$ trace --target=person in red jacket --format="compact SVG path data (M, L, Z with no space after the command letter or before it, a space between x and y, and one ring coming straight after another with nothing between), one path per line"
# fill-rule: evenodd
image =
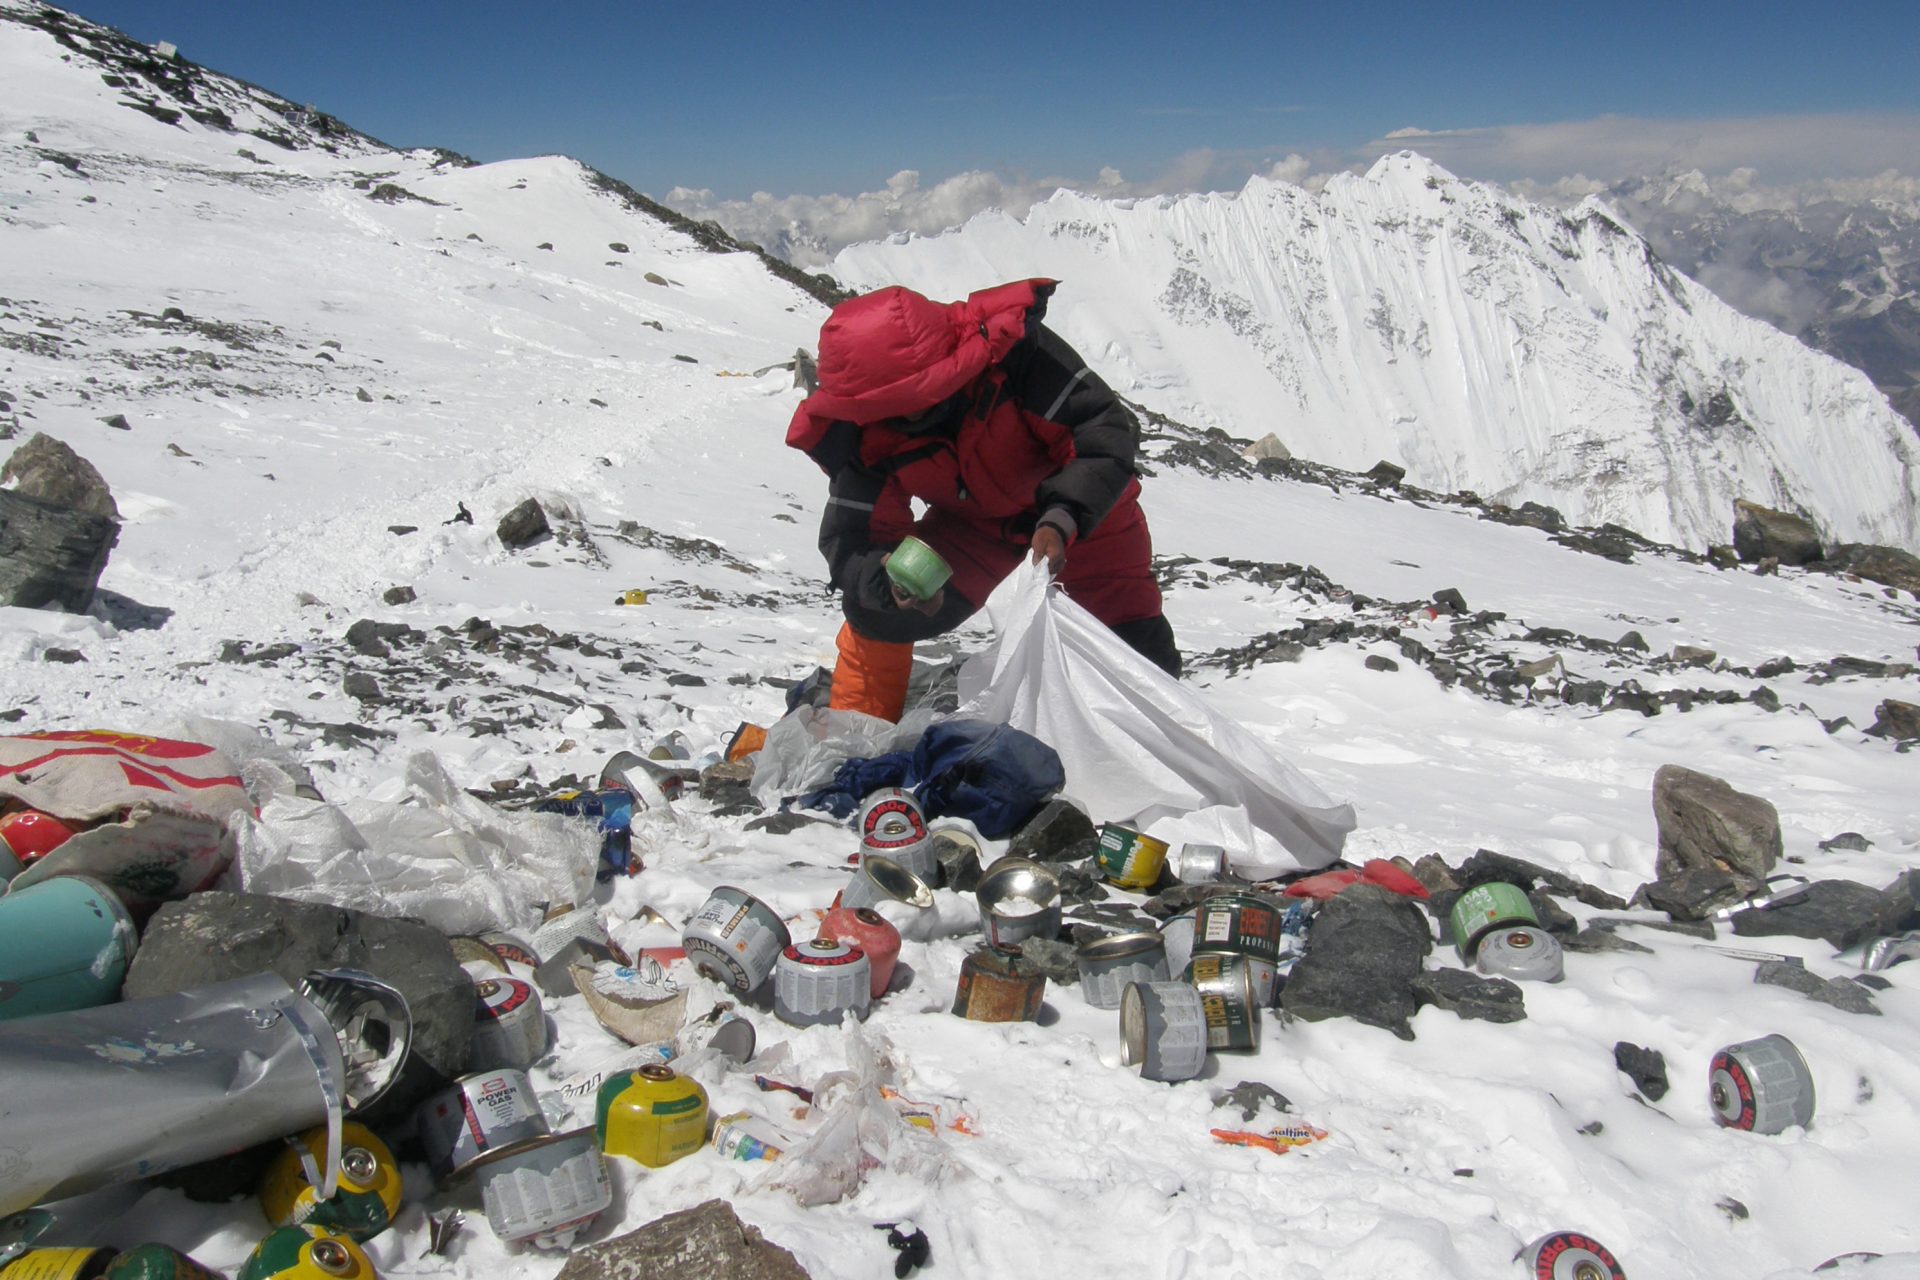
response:
M897 720L904 706L913 642L947 632L972 615L1024 554L1048 562L1062 590L1160 668L1178 677L1182 664L1151 567L1151 541L1135 466L1139 424L1113 393L1041 319L1057 281L1035 279L1008 283L944 305L897 285L837 305L820 330L817 389L799 406L788 429L787 444L806 452L828 476L831 486L818 540L845 611L830 705ZM911 533L929 545L951 565L952 578L932 600L917 601L894 586L884 568L890 551ZM912 499L926 508L916 521Z

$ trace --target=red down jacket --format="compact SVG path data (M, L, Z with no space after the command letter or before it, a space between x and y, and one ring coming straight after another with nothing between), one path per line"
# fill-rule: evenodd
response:
M1067 344L1040 322L1055 282L1035 278L977 292L961 302L940 305L905 287L885 288L838 305L820 331L819 389L798 406L786 442L808 453L830 477L830 494L819 537L834 585L843 590L848 620L863 634L885 641L909 641L945 631L971 614L1025 553L1039 519L1060 526L1070 551L1058 580L1068 595L1111 626L1161 613L1134 461L1139 427L1131 414ZM935 548L953 568L948 604L932 617L892 606L881 561L910 532ZM911 499L928 508L916 522Z

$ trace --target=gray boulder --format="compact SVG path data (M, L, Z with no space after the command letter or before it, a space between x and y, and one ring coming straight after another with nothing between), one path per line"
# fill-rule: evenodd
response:
M1823 552L1818 530L1804 517L1766 507L1744 500L1736 500L1733 528L1733 544L1740 561L1754 564L1771 558L1782 565L1796 566L1822 560Z
M1357 883L1330 900L1315 917L1309 933L1307 954L1291 969L1280 1002L1289 1013L1310 1021L1343 1016L1389 1030L1404 1040L1414 1038L1408 1022L1418 1008L1413 986L1433 945L1426 916L1412 900L1376 886Z
M527 498L510 510L497 524L496 533L503 545L511 549L516 549L530 544L549 534L550 528L546 513L536 499Z
M33 608L52 606L67 612L82 613L88 607L120 530L117 520L54 506L0 487L0 605Z
M1616 1068L1631 1078L1639 1092L1649 1101L1659 1101L1670 1089L1663 1053L1622 1041L1615 1044L1614 1053Z
M374 1110L374 1121L399 1116L462 1073L467 1064L474 1005L473 987L444 936L424 924L264 895L211 891L163 905L148 923L123 987L123 997L131 999L167 994L270 971L295 985L313 970L348 968L363 970L395 987L407 1001L414 1025L410 1056L398 1080Z
M1851 881L1835 879L1815 882L1802 894L1768 908L1740 911L1730 918L1735 935L1746 937L1789 936L1824 940L1840 951L1900 930L1912 901L1901 894L1882 891Z
M1766 961L1757 966L1754 979L1756 984L1780 986L1798 992L1815 1001L1852 1013L1880 1017L1881 1011L1874 1003L1870 992L1859 984L1844 978L1822 979L1799 965L1778 961Z
M1653 790L1653 805L1658 831L1657 879L1673 880L1687 870L1716 867L1732 876L1743 896L1757 888L1781 857L1782 841L1777 810L1763 798L1737 791L1721 779L1669 764L1656 771Z
M1484 1020L1499 1023L1518 1021L1526 1017L1523 994L1518 984L1505 978L1484 976L1462 969L1444 968L1422 972L1413 982L1412 991L1417 1002L1450 1011L1465 1020Z
M757 1228L743 1222L728 1203L716 1199L658 1219L626 1235L574 1250L556 1280L809 1280L808 1275L789 1251L766 1240Z
M1828 548L1821 567L1834 572L1850 574L1920 595L1920 558L1908 552L1890 547L1850 543Z
M1920 705L1887 698L1877 705L1875 723L1864 731L1867 735L1891 738L1902 741L1920 739Z
M37 431L0 465L0 486L49 505L115 520L120 516L109 488L99 471L64 443Z
M1082 810L1063 798L1055 797L1047 802L1011 839L1007 854L1044 862L1073 861L1092 856L1097 851L1098 833L1091 820Z

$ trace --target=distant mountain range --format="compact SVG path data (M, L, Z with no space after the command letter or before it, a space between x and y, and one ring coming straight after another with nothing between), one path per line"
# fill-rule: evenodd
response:
M1366 175L1336 174L1319 193L1256 177L1239 193L1114 201L1063 191L1019 218L988 212L939 237L902 236L841 250L832 274L854 288L898 281L949 298L1000 280L1037 275L1063 280L1051 317L1112 384L1150 409L1248 441L1273 433L1295 454L1358 470L1386 458L1427 489L1474 491L1499 503L1546 502L1578 524L1619 523L1654 539L1697 548L1727 541L1735 498L1803 512L1837 539L1920 547L1920 439L1863 374L1736 310L1676 269L1596 198L1564 212L1452 174L1406 151L1382 158Z

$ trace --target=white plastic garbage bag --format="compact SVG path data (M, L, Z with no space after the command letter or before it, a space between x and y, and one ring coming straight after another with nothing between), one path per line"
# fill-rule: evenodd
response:
M866 759L896 751L911 750L936 717L932 709L918 708L907 712L897 724L861 712L804 706L775 722L762 749L754 755L753 795L769 810L777 809L784 797L808 793L830 782L840 765L849 759Z
M1338 804L1253 734L1130 648L1085 610L1051 587L1044 566L1025 562L997 587L985 606L998 634L994 645L961 669L961 715L1005 723L1038 737L1060 754L1069 795L1082 802L1097 821L1133 822L1161 838L1218 843L1227 849L1236 873L1259 879L1288 869L1321 867L1335 859L1356 821L1351 804Z

